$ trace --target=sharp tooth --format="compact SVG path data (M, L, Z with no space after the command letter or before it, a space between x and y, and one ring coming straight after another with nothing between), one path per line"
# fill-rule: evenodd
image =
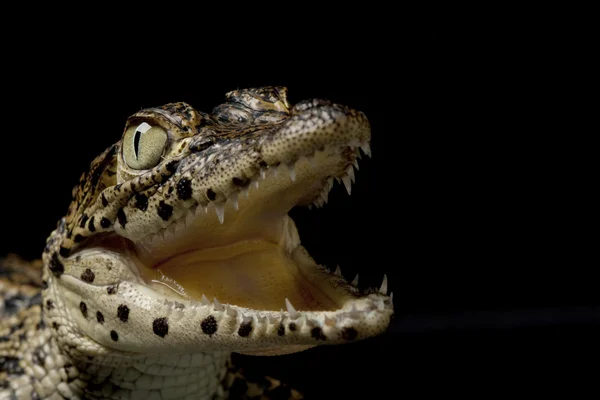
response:
M226 307L226 311L229 316L234 317L238 314L237 313L233 308L228 305Z
M333 187L334 183L333 177L329 177L331 178L328 178L327 183L329 192Z
M349 314L350 314L350 318L357 319L359 319L361 314L360 313L356 308L355 304L354 306L353 304L352 309Z
M336 180L338 184L342 181L341 180L339 177L335 177L335 181Z
M275 316L271 314L270 314L268 318L269 318L269 322L270 324L274 324L279 322L279 319Z
M266 323L267 319L265 316L260 316L260 314L257 318L258 322L261 324L262 324Z
M357 159L354 159L353 161L353 165L356 170L358 171L359 169L359 165Z
M225 208L223 203L214 203L215 210L219 220L222 225L224 222L224 210Z
M285 302L288 314L289 314L291 319L295 319L299 317L300 316L299 314L294 308L288 299L289 298L285 298Z
M247 323L252 321L252 316L247 316L242 314L242 321L243 323Z
M292 164L288 165L289 174L292 181L294 181L296 180L295 165L293 162Z
M260 175L262 179L265 179L266 175L266 172L264 168L260 168Z
M371 158L371 151L370 144L368 143L365 144L360 146L360 147L364 154Z
M214 306L214 310L217 311L223 311L224 307L217 299L216 297L213 298Z
M347 174L350 178L353 184L355 182L355 178L354 171L353 167L351 165L347 168L346 172Z
M341 269L339 266L338 264L335 269L334 274L341 277L342 276Z
M312 210L313 206L312 202L311 204L307 204L309 205L307 206L309 210Z
M347 175L342 178L343 182L344 185L349 195L351 195L351 184L352 186L351 178Z
M230 194L229 198L232 203L234 209L237 210L239 209L238 198L238 194L239 193L235 192L231 194Z
M354 286L358 286L359 279L359 275L357 272L357 274L351 283Z
M392 304L393 304L393 292L391 292L389 298L389 303Z
M253 181L253 183L256 189L260 188L259 187L259 183L258 180L254 180L256 181Z
M195 217L194 211L192 211L191 209L187 212L185 220L187 226L188 225L194 221Z
M323 197L324 203L326 203L328 202L328 193L330 193L326 190L324 190L321 194L322 199Z
M211 304L209 300L208 300L204 294L203 294L201 298L202 304L205 305L209 305Z
M381 286L379 290L380 293L386 295L387 295L388 283L387 279L387 275L385 274L384 273L383 281Z

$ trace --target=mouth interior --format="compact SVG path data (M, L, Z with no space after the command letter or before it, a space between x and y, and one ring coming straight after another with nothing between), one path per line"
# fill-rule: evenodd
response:
M251 183L247 198L239 195L237 210L232 201L225 202L224 222L220 223L214 204L209 204L206 210L201 205L160 232L136 244L137 266L143 282L165 296L213 301L216 297L218 302L257 310L276 311L286 307L285 298L299 311L333 311L341 308L348 298L354 297L352 286L317 264L300 244L300 240L295 224L287 214L293 206L309 204L322 193L328 193L333 178L342 176L354 160L355 152L336 150L316 152L312 159L300 158L291 174L288 165L269 168L263 180L257 177L258 187Z

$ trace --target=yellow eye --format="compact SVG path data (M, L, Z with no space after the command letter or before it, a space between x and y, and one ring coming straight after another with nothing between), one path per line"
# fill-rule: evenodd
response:
M167 132L159 126L152 126L145 122L140 123L142 124L128 128L123 138L122 144L123 158L129 167L139 170L151 168L157 165L160 160L168 140Z

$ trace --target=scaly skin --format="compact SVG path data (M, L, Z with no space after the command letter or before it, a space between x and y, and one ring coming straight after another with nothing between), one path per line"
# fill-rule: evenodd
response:
M381 289L363 293L340 276L316 264L300 244L298 233L287 213L294 205L323 205L335 178L343 181L349 191L360 147L369 154L370 124L362 113L321 100L304 101L292 107L287 101L285 88L268 87L229 92L226 103L215 108L211 114L202 113L181 102L138 112L129 118L122 139L96 158L73 191L73 202L47 241L43 254L42 297L36 296L35 273L15 259L5 260L5 267L19 272L1 282L0 292L22 293L25 300L4 315L0 331L0 398L106 398L115 399L208 398L270 396L297 398L301 395L272 379L246 384L239 390L242 375L229 364L230 353L257 354L285 354L324 344L341 344L380 334L386 329L394 310L385 279Z

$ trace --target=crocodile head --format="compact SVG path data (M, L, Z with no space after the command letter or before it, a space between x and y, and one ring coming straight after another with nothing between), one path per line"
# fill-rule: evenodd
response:
M364 292L315 262L301 244L298 232L287 212L296 205L323 205L336 178L350 190L360 149L369 154L370 126L364 115L347 107L320 100L305 101L292 106L287 101L285 88L271 87L229 92L225 102L206 115L181 102L139 111L128 119L121 140L96 158L75 188L69 212L49 238L44 254L46 287L44 295L59 304L45 314L65 348L115 352L194 352L220 349L248 354L285 354L321 344L344 343L376 335L387 329L393 310L385 279L381 289Z

